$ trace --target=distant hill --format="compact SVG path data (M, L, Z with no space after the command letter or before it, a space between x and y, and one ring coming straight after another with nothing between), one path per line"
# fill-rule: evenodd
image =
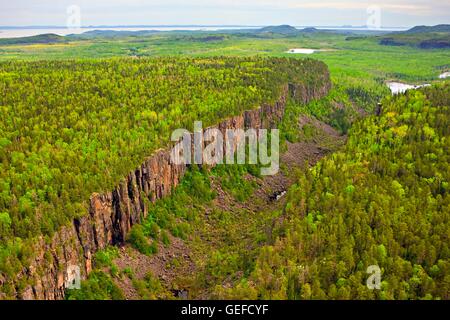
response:
M299 33L301 31L290 25L281 25L279 26L270 26L266 27L256 30L256 32L261 33L273 33L287 35L294 35Z
M446 49L450 48L450 25L441 24L443 25L429 26L416 26L406 31L398 32L394 32L380 39L379 43L382 45L393 46L410 46L422 49Z
M300 31L303 32L311 33L314 32L319 32L319 30L315 28L311 27L310 28L306 28Z
M438 33L449 32L450 34L450 25L448 24L439 24L441 25L431 26L416 26L406 31L401 32L401 33L408 34L429 33Z
M54 34L41 34L43 35L38 35L34 36L17 38L12 38L0 39L0 45L25 44L42 44L57 43L64 42L67 40L62 36L61 36Z
M305 28L299 31L302 33L314 33L319 32L321 31L313 27L309 27Z
M159 31L155 30L148 30L132 31L128 31L106 30L91 30L93 31L88 31L81 34L75 34L69 35L69 37L74 38L85 38L106 37L114 37L135 36L142 36L149 35L157 33L159 33Z

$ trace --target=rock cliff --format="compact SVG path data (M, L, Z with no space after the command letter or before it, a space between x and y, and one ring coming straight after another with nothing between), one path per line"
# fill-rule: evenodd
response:
M88 214L73 221L71 225L62 228L49 243L42 238L35 242L35 257L29 267L22 271L18 278L26 278L29 285L22 289L18 290L17 299L63 299L67 281L71 278L67 271L73 266L79 269L82 280L86 277L92 269L92 258L95 253L109 245L121 245L125 242L128 232L133 225L141 222L148 212L148 205L157 200L169 195L174 188L179 184L186 170L186 165L175 165L170 162L170 149L157 151L151 156L138 168L132 172L112 191L100 194L92 194L89 203ZM247 111L240 115L222 121L216 127L224 133L226 129L267 128L274 128L283 116L288 95L303 103L322 97L327 94L331 86L327 73L324 82L320 87L290 84L285 86L280 97L274 105L263 105L259 108Z

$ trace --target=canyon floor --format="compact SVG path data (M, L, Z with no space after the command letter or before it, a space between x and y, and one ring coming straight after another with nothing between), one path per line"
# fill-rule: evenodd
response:
M223 188L221 181L213 175L209 177L211 186L217 194L212 203L203 207L200 219L193 223L194 232L185 240L171 236L169 245L158 244L158 252L150 256L142 254L129 245L120 248L119 256L114 262L120 271L127 270L132 276L114 277L114 281L122 290L126 299L159 298L177 298L206 299L210 298L215 286L229 286L243 275L232 271L226 279L214 277L214 265L221 264L214 261L221 252L234 252L238 255L244 254L250 260L255 258L252 254L254 248L260 244L254 239L260 237L267 241L271 241L271 231L276 220L283 217L274 218L273 212L282 209L286 201L285 196L287 190L296 180L297 173L312 166L325 156L335 151L345 143L346 137L341 135L329 125L308 116L302 116L299 120L299 129L308 124L314 128L315 134L308 138L302 137L299 142L291 143L286 141L282 146L283 151L280 161L280 170L276 175L257 178L249 174L244 177L256 185L252 194L247 196L245 201L239 201ZM159 295L145 297L137 284L145 278L147 282L150 276L160 285L158 289Z

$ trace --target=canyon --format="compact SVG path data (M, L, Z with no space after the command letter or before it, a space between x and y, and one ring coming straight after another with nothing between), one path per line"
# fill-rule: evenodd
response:
M147 215L149 206L156 201L170 195L173 189L177 187L182 179L188 167L184 165L171 164L170 157L171 148L156 151L143 162L141 166L129 173L112 191L92 194L87 205L87 213L83 216L73 220L71 224L62 228L49 240L41 237L36 240L34 246L34 256L30 265L22 270L16 279L26 279L27 286L23 288L16 288L16 298L21 299L42 299L51 300L64 299L67 284L73 280L67 271L76 265L79 269L82 280L93 270L93 255L98 251L110 246L119 246L123 245L132 226L141 222ZM222 121L214 127L225 133L225 129L266 129L275 128L277 124L283 117L288 98L304 104L316 99L326 96L331 88L331 83L328 72L324 76L324 85L310 85L290 83L283 86L279 99L273 104L264 104L258 108L246 111L240 115L229 118Z

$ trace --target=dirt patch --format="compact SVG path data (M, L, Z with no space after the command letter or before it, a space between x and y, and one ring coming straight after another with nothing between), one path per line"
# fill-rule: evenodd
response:
M120 248L119 257L114 262L120 270L130 269L136 279L144 279L147 274L150 273L161 281L166 288L171 288L171 283L181 274L191 274L195 272L195 265L191 257L191 251L183 240L174 237L170 235L170 243L167 247L159 243L157 253L151 256L146 256L128 245ZM120 279L115 279L116 284L121 288L127 300L134 300L140 298L134 287L131 278L124 276Z
M299 121L299 128L301 129L307 124L311 125L324 134L330 137L333 137L339 140L341 136L338 131L329 125L321 121L320 121L313 117L305 115L302 116L300 116Z

